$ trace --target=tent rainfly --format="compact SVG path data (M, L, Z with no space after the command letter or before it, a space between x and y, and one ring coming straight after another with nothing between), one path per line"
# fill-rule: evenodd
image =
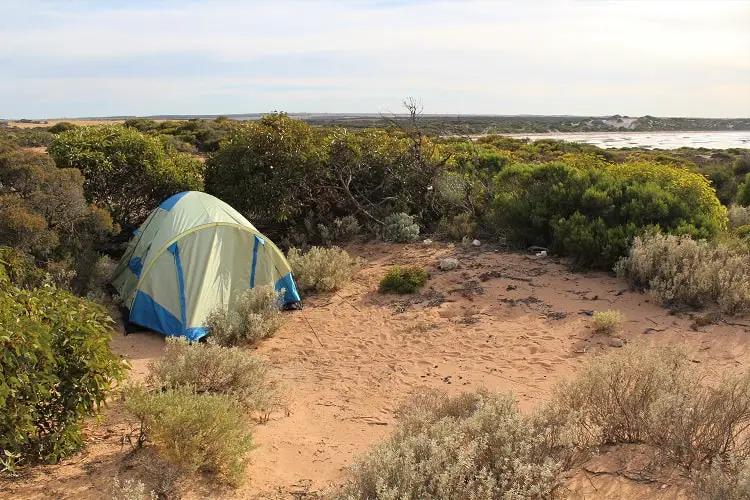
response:
M206 193L189 191L173 195L154 210L135 233L110 281L130 310L128 321L170 336L183 336L191 340L199 339L208 333L205 324L208 315L217 305L232 310L239 296L250 287L272 284L279 291L283 291L282 301L287 305L299 302L300 298L288 263L279 249L238 212L226 203Z

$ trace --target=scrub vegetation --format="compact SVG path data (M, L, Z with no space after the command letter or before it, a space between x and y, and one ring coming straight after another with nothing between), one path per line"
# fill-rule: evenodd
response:
M335 292L354 276L363 262L337 246L364 239L411 245L423 237L469 242L473 239L518 251L540 246L576 267L615 273L669 308L716 308L726 315L745 315L750 309L750 155L741 149L613 150L551 140L530 141L492 135L473 140L439 133L414 100L408 100L406 117L351 127L295 119L277 112L244 123L227 119L175 121L128 120L122 125L77 126L67 122L36 129L0 128L0 408L0 470L10 473L27 464L56 462L83 446L83 420L98 413L128 368L108 347L113 330L108 310L90 300L112 305L104 285L135 228L166 198L184 190L203 190L230 204L285 249L298 286L303 293ZM629 348L587 364L579 377L560 386L548 403L533 413L522 413L511 396L483 391L451 397L433 392L421 394L405 407L394 433L360 460L340 494L344 498L548 498L561 488L563 473L603 445L636 443L651 447L689 475L707 498L741 498L748 485L750 376L728 376L711 385L700 379L690 361L678 352ZM137 444L152 445L162 459L186 473L206 471L235 486L244 479L252 442L247 420L254 413L262 420L284 404L268 364L245 349L273 335L282 325L278 291L270 286L247 291L230 308L212 311L208 324L212 339L207 345L168 340L165 358L152 364L148 383L125 390L125 403L137 423ZM429 278L424 268L399 267L388 270L379 288L384 292L415 293ZM622 319L610 310L593 316L594 329L613 334ZM122 483L118 495L146 495L138 483ZM672 126L646 116L637 127Z

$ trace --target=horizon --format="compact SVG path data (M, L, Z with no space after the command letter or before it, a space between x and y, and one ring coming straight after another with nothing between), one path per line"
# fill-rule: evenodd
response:
M118 117L256 115L283 109L290 114L372 115L401 113L401 101L411 95L423 101L425 116L502 116L639 117L732 119L750 117L750 1L649 1L541 1L523 4L497 1L356 0L209 2L202 0L149 2L137 0L122 6L102 1L78 0L62 3L32 0L19 4L0 2L0 24L6 39L0 49L4 75L0 85L0 116L6 119L50 120Z

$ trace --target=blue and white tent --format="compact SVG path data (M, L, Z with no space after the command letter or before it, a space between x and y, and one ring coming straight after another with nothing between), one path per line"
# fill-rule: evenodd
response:
M147 219L135 233L111 281L129 309L130 322L173 336L183 336L194 341L206 335L205 319L215 307L224 307L231 311L239 296L250 287L272 284L279 291L284 290L283 301L287 304L298 303L300 299L289 265L281 251L238 212L226 203L206 193L189 191L177 194L164 201Z

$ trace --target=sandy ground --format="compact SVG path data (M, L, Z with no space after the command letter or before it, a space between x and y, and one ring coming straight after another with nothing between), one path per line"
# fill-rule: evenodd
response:
M749 327L722 323L696 328L689 313L670 314L643 294L630 291L625 283L604 273L573 274L561 261L493 251L485 248L467 250L442 246L371 244L351 247L350 251L367 259L368 266L338 293L306 297L304 310L289 312L286 323L274 338L264 341L256 351L268 357L288 391L289 413L280 412L255 427L255 444L247 482L238 490L217 489L209 477L179 487L186 498L304 498L340 484L353 460L394 428L394 410L417 387L437 387L452 393L484 387L514 392L522 409L531 409L544 399L557 381L571 377L587 358L620 346L620 341L592 334L589 312L618 308L627 318L620 340L625 343L681 346L707 375L715 376L723 370L743 369L750 361ZM0 498L104 498L115 475L154 480L147 456L130 454L125 436L131 427L124 416L120 402L114 400L100 425L88 424L85 451L55 466L27 468L17 479L0 481ZM568 478L569 499L612 498L685 498L681 477L666 475L645 482L638 473L649 460L645 449L608 449ZM377 294L377 285L386 268L399 264L427 265L432 277L421 294L411 297ZM154 333L137 333L125 337L120 334L111 342L114 350L132 362L132 377L143 377L148 361L161 355L164 338ZM435 268L438 258L455 255L462 265L445 273ZM734 319L737 323L750 324L750 319Z

